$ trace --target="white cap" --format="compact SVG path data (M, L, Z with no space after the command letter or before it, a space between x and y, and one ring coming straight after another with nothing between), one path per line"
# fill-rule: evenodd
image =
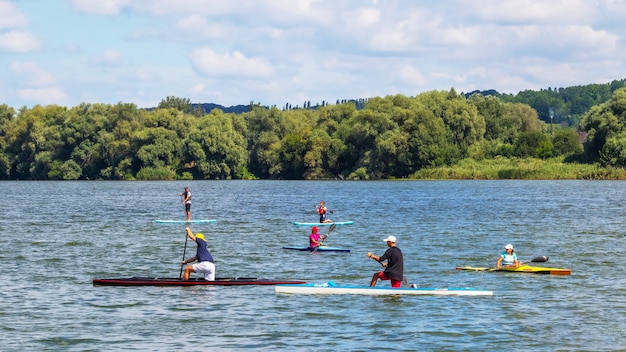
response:
M396 241L396 237L394 236L388 236L385 240L384 238L384 242L388 242L389 241L395 243Z
M513 249L513 245L512 244L508 244L503 248L508 249Z

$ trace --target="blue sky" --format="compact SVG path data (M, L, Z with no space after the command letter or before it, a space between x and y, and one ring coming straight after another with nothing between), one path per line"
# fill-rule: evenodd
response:
M15 107L54 104L71 107L84 103L133 103L140 107L152 107L168 96L188 98L193 102L215 103L227 106L253 102L281 108L287 103L301 106L305 101L334 103L339 99L363 98L399 94L413 96L426 91L455 89L459 92L492 89L505 93L597 83L626 78L626 1L614 0L346 0L11 0L0 0L0 103Z

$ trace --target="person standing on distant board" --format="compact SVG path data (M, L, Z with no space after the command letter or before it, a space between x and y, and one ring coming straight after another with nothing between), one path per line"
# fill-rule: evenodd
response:
M500 268L501 266L510 267L516 267L522 264L518 261L516 253L514 252L514 248L512 244L507 244L505 247L505 251L501 253L496 263L496 268Z
M389 247L381 257L374 255L370 252L367 253L367 257L377 261L385 267L384 271L381 271L374 274L371 281L370 286L375 286L378 279L383 280L390 280L392 288L402 288L403 272L403 255L401 250L396 245L396 236L389 236L384 240Z
M197 246L196 255L188 260L184 260L180 263L184 265L196 261L198 262L186 267L182 278L184 281L189 280L191 272L204 274L204 279L208 281L215 281L215 268L214 259L209 250L208 245L203 234L199 233L194 235L191 229L187 226L186 230L188 238L196 242Z
M182 197L182 204L184 205L186 214L186 220L189 222L191 219L191 211L190 213L191 205L191 192L189 189L189 187L185 186L184 188L184 192L179 195Z
M322 223L329 223L333 221L327 218L327 209L324 201L320 201L320 205L316 207L318 212L318 213L320 216L319 222Z

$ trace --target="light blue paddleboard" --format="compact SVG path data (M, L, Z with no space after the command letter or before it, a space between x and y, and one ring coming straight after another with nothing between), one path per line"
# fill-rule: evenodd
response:
M202 219L186 221L187 220L162 220L158 219L153 221L155 222L153 223L166 224L187 224L208 223L212 223L217 221L214 219Z
M337 226L342 225L351 225L355 222L351 221L344 221L342 222L331 222L327 223L311 222L294 222L295 225L300 226L331 226L332 224L336 224Z

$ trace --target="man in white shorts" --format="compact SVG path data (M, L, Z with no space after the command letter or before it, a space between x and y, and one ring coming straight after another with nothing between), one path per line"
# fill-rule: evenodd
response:
M204 274L204 279L208 281L215 281L215 269L214 260L208 249L208 246L203 234L199 233L194 235L190 228L186 227L187 235L191 240L195 241L197 245L196 256L187 260L182 261L182 265L197 261L197 263L190 265L185 268L182 280L188 280L191 272L200 273Z

